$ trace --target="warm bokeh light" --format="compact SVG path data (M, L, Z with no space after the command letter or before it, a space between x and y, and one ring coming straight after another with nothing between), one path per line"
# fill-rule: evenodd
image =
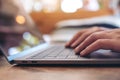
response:
M98 0L91 0L93 1L89 0L84 0L84 9L91 11L95 11L99 10L100 7L99 6Z
M20 0L20 1L24 8L27 13L31 13L32 12L35 0Z
M57 10L58 6L58 0L41 0L41 1L43 4L43 10L45 13L49 13L54 12Z
M35 1L37 2L34 2L33 10L34 8L34 10L39 12L40 11L43 9L43 4L39 1Z
M61 4L61 8L63 12L69 13L73 13L77 11L78 9L83 7L83 3L82 0L63 0Z
M21 15L17 15L16 18L16 22L19 24L24 24L25 22L25 17Z

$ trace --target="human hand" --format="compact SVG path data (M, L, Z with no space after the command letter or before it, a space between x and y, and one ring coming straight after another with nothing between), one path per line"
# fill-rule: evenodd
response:
M66 44L65 46L67 47L71 47L74 48L75 52L81 54L79 55L83 56L87 55L94 51L101 49L109 49L115 51L120 52L120 29L110 29L98 27L91 27L93 28L84 29L80 31L67 43Z

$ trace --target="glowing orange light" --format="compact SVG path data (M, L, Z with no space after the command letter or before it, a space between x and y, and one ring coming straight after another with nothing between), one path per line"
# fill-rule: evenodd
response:
M19 24L24 24L25 22L25 17L20 15L16 16L16 22Z

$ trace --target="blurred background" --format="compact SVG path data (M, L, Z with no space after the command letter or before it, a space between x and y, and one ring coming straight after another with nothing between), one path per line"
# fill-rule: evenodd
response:
M0 44L3 45L7 44L6 42L10 42L8 44L17 45L17 41L19 41L22 39L23 35L24 32L28 31L28 26L30 30L31 29L32 32L35 32L36 35L40 35L32 29L36 29L43 34L53 34L52 38L56 40L61 40L66 41L65 39L69 40L77 31L81 29L81 25L85 25L83 26L84 28L86 24L94 24L100 25L98 24L99 22L101 27L101 22L106 24L103 24L102 25L110 27L110 26L115 27L120 27L120 0L0 0ZM29 42L30 39L34 41L34 43L39 42L39 40L33 37L29 37L29 35L27 35L27 41ZM64 26L68 26L67 30L66 28L58 29L58 30L55 28L62 27ZM13 41L13 37L17 39L14 42L14 44L9 41ZM73 27L77 25L78 28ZM112 26L110 23L113 23ZM69 27L72 25L72 28ZM25 43L22 44L25 45ZM108 24L106 25L107 22Z
M68 33L76 32L71 34L75 34L79 29L74 30L73 28L77 25L77 26L81 27L82 23L83 25L87 24L89 25L90 23L93 24L101 22L102 23L106 22L109 23L114 23L119 25L111 25L119 27L120 24L118 19L120 19L120 0L0 0L0 42L3 43L4 41L4 39L11 39L8 37L12 35L9 34L16 34L16 36L20 35L20 33L27 31L27 28L23 26L27 26L31 27L31 30L34 27L36 27L38 31L39 31L43 34L49 34L53 33L55 34L57 33L62 34L62 36L59 35L57 34L61 39L64 34L67 34L66 37L70 36L70 37L73 36ZM59 32L59 30L56 32L55 33L56 28L66 26L71 26L72 24L72 29L68 29L70 30L67 32L65 29ZM111 16L115 18L113 18L107 17L105 16ZM55 38L56 40L56 36L52 38ZM107 26L109 26L108 23ZM71 38L67 38L69 39ZM70 31L72 32L69 32Z
M117 9L119 4L119 0L91 0L93 1L89 0L23 0L25 1L21 0L19 0L23 3L22 4L25 9L31 16L35 22L38 26L40 31L43 33L50 33L53 29L54 31L55 26L54 25L58 22L63 20L74 19L80 19L94 17L98 16L111 15L115 14L116 15L118 11Z
M25 12L30 15L37 26L39 30L40 31L44 34L47 34L53 31L55 28L56 27L55 24L59 22L59 21L73 19L82 19L94 17L101 16L111 15L115 15L119 17L119 0L0 0L0 17L1 19L6 18L4 19L9 21L7 21L7 23L1 20L0 22L1 26L2 24L11 26L10 25L14 24L14 19L15 19L16 24L24 25L25 21L24 15L25 17L27 16L27 19L30 21L29 16L28 16L24 13ZM30 25L32 24L32 20L29 24ZM9 19L10 19L11 19L10 22ZM2 17L5 16L7 17ZM14 18L12 18L13 16Z

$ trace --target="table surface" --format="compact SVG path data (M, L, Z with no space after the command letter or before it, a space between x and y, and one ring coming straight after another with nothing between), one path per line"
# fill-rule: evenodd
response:
M8 63L4 57L2 56L0 56L0 80L120 80L120 68L116 66L112 67L106 66L102 67L96 66L76 66L78 67L74 66L55 66L57 67L53 66L14 66Z

